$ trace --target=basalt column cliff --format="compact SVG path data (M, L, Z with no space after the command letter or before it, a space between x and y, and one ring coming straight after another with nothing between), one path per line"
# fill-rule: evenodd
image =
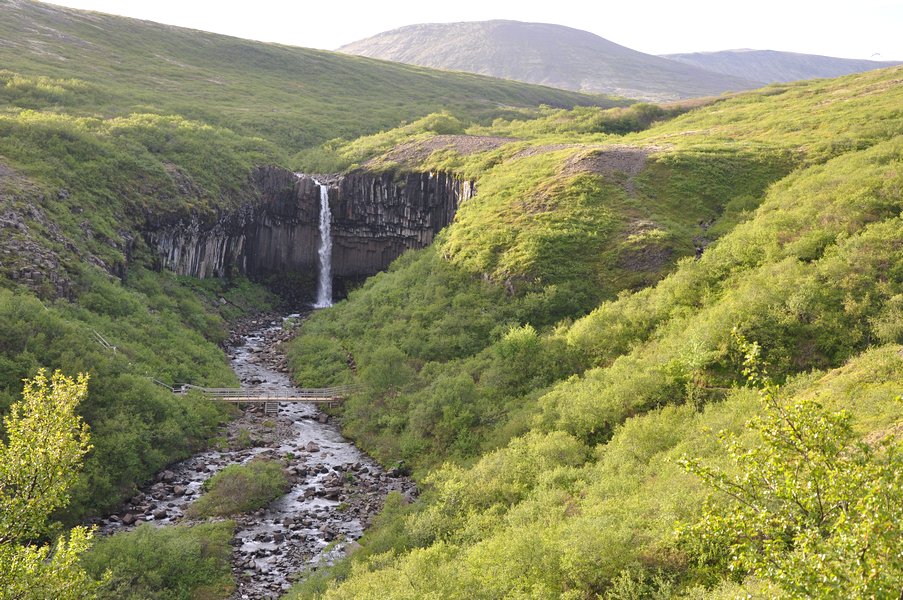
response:
M314 179L274 167L261 167L251 174L249 197L254 198L235 210L205 219L199 216L149 224L144 236L156 254L159 267L198 278L244 274L256 280L289 282L306 296L314 293L318 267L320 191ZM329 204L332 215L332 274L341 289L345 281L358 280L384 269L405 250L428 246L440 230L451 222L460 203L473 197L475 184L444 173L409 173L356 171L345 175L317 178L329 185Z

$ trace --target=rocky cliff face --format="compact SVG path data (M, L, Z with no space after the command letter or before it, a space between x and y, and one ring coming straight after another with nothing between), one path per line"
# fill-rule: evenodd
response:
M312 291L318 268L320 189L313 179L274 167L264 167L251 174L250 201L236 210L211 218L190 217L173 222L149 224L144 236L158 258L158 267L201 278L244 274L259 280L279 280ZM474 194L475 184L444 173L380 173L357 171L346 175L327 177L333 236L333 275L341 286L343 280L363 278L384 269L405 250L424 247L432 242L435 235L453 219L458 206Z
M405 250L425 247L431 243L438 232L452 221L459 205L473 196L475 188L473 181L465 181L444 173L417 173L399 174L357 171L340 178L330 196L333 228L333 272L336 277L354 278L372 275L384 269Z

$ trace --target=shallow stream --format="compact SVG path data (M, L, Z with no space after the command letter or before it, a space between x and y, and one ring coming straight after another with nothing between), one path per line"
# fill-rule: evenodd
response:
M244 463L256 456L283 459L292 482L290 491L264 509L236 517L237 527L233 542L232 566L238 583L234 599L276 598L289 588L298 573L331 562L345 553L380 509L388 492L398 491L410 499L417 493L411 479L388 473L341 435L337 426L312 404L281 403L277 414L265 415L262 406L245 409L241 417L231 422L226 432L227 448L204 451L159 473L155 483L144 488L124 505L121 511L100 522L101 533L107 534L131 528L144 521L164 525L182 521L185 508L200 495L203 482L226 465ZM290 395L293 387L288 375L278 365L279 352L273 348L284 335L281 318L252 321L247 333L233 337L236 343L226 350L244 388Z

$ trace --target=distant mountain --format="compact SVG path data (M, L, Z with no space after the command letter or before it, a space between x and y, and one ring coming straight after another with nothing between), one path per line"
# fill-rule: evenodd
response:
M830 78L903 64L899 62L848 59L781 51L740 49L713 52L684 53L661 55L665 58L730 76L742 77L768 83L793 81L817 78Z
M629 49L588 32L558 25L500 20L491 21L412 25L386 32L340 47L340 52L423 66L468 72L579 91L608 94L647 100L669 100L719 94L723 92L759 87L761 83L750 79L718 73Z
M337 137L351 138L397 126L401 121L413 121L442 108L466 119L488 120L509 114L509 107L597 105L614 106L610 99L466 74L428 72L421 68L362 59L332 52L271 44L25 0L0 0L0 100L21 88L6 84L5 76L44 76L64 80L76 78L91 86L81 107L87 115L126 115L136 112L175 114L224 127L244 135L264 137L291 152ZM53 93L40 90L34 94L53 100Z

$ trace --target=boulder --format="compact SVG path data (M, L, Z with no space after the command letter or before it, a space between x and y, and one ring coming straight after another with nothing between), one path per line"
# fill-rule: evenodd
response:
M323 527L319 530L322 533L323 537L326 541L331 541L336 538L336 534L334 530L332 530L328 525Z
M322 492L322 497L333 500L338 500L340 496L342 491L340 487L332 487L330 488L325 488Z

